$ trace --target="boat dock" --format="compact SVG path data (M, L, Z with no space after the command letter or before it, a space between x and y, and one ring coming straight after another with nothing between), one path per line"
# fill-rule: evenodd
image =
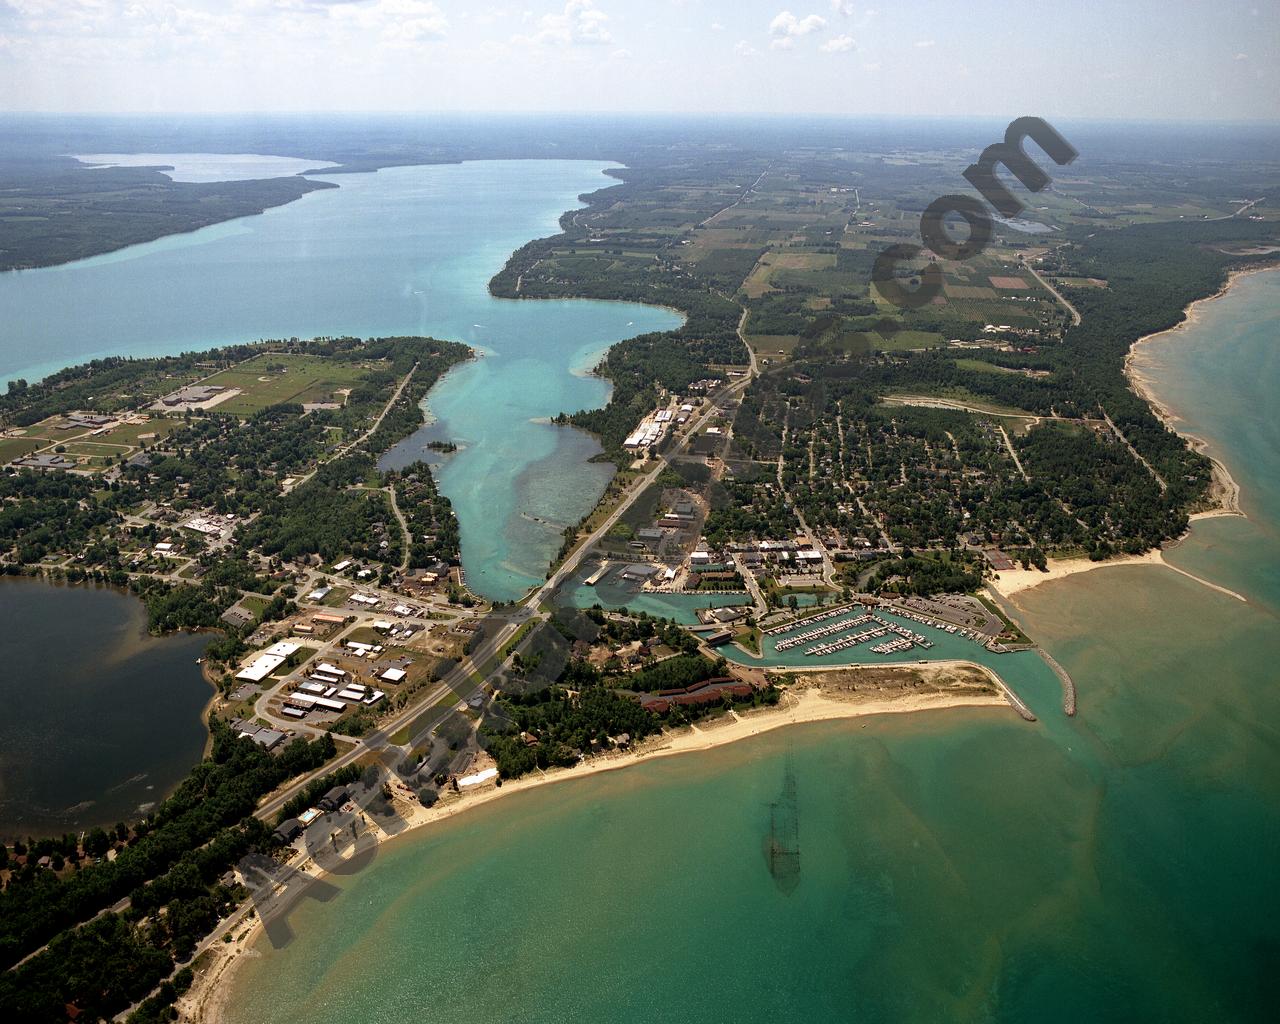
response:
M775 645L775 650L779 652L835 634L843 632L855 627L873 621L873 615L865 613L856 617L842 620L833 624L806 631L779 641Z
M830 619L853 610L858 605L850 603L822 611L816 614L795 619L763 630L763 635L782 635L803 627Z
M882 654L900 653L918 646L928 650L934 643L921 634L916 633L897 623L885 619L873 613L865 613L854 618L840 621L778 642L774 649L780 651L833 636L838 638L826 642L814 644L802 652L807 656L826 656L895 633L897 637L871 648L875 653ZM840 636L852 629L875 622L874 628L850 636Z
M1008 649L996 642L994 638L977 630L944 621L912 610L901 608L891 604L885 604L886 608L895 615L920 623L953 635L957 635L986 648L994 653L1006 653Z
M597 571L583 581L586 586L594 586L602 580L608 573L611 567L611 562L605 561L600 566Z

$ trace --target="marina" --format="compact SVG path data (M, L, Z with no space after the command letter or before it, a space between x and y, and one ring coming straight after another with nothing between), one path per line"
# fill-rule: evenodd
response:
M933 642L923 635L865 609L853 618L841 618L860 606L846 605L801 620L773 627L764 631L765 635L784 635L774 646L775 652L781 653L798 647L806 647L802 652L805 656L823 657L895 634L894 638L869 648L875 653L885 655L901 653L917 647L927 650L934 646ZM905 616L951 633L960 628L930 621L923 616L910 613ZM833 618L838 621L793 635L785 635L801 627ZM874 627L852 635L848 631L873 623ZM903 614L894 608L894 614Z

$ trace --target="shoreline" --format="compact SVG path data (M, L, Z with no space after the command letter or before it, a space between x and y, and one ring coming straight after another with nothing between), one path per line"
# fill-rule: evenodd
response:
M1159 340L1174 340L1179 332L1200 322L1203 306L1226 295L1240 279L1262 273L1280 271L1280 264L1230 270L1226 281L1215 293L1192 301L1184 310L1184 318L1172 327L1137 338L1125 355L1123 371L1130 387L1152 410L1165 426L1187 442L1191 449L1209 460L1213 471L1209 497L1214 506L1189 514L1189 528L1179 537L1141 555L1122 556L1095 562L1086 558L1048 559L1048 571L1017 569L999 573L985 585L1000 596L1007 598L1045 583L1097 569L1133 565L1161 565L1221 593L1246 602L1243 595L1197 576L1170 563L1163 555L1185 540L1195 522L1220 517L1248 517L1241 505L1241 489L1222 459L1210 453L1211 442L1179 427L1182 417L1156 394L1156 382L1149 369L1141 366L1143 347Z
M993 694L949 694L940 692L883 698L845 699L826 695L820 686L806 685L785 691L778 706L724 714L715 719L656 735L627 752L601 755L572 768L553 769L497 785L489 782L477 790L426 808L398 793L400 805L408 804L407 829L392 837L380 836L378 845L421 834L420 830L504 798L548 786L620 770L660 758L707 751L790 726L867 717L966 708L1003 708L1016 713L1016 709L1004 695L1005 684L992 670L972 662L952 661L929 664L940 667L973 666L984 672L998 688ZM227 934L241 933L230 941L212 942L205 951L212 961L199 970L190 989L177 1003L182 1021L220 1024L231 995L230 982L245 960L261 955L254 948L264 929L259 915L253 914L249 923L235 915L228 920ZM865 666L823 666L824 670L865 668ZM327 877L327 871L308 871L316 879ZM303 870L312 863L306 860L296 867ZM212 934L219 939L223 928ZM246 901L241 910L253 907Z
M1280 270L1280 265L1269 265L1230 270L1226 281L1214 294L1195 300L1184 309L1184 319L1174 326L1139 338L1131 345L1124 358L1123 371L1133 391L1149 405L1155 414L1167 428L1185 440L1192 450L1208 459L1212 467L1212 480L1209 496L1215 507L1193 513L1188 517L1191 521L1224 516L1245 516L1240 501L1241 489L1223 461L1210 453L1211 443L1205 439L1177 426L1184 421L1173 408L1158 397L1155 391L1156 384L1148 368L1141 367L1142 348L1158 340L1172 340L1178 332L1199 322L1203 306L1227 295L1239 280L1261 273Z

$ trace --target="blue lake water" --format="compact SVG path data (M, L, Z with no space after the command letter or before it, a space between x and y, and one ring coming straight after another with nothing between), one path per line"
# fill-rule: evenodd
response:
M560 412L601 405L608 399L608 383L583 373L607 346L628 336L679 326L678 315L657 307L612 302L499 300L488 294L488 282L520 244L556 232L559 214L578 205L578 195L610 184L602 164L576 161L504 161L390 169L335 177L341 188L316 192L265 213L58 267L0 275L0 379L36 379L58 368L104 355L155 355L265 338L420 334L464 342L484 352L484 358L457 369L428 397L436 435L456 441L462 448L440 468L439 483L457 511L469 586L487 598L512 599L540 580L562 541L562 530L590 510L607 482L610 467L586 462L600 447L581 432L540 422ZM421 453L424 436L400 450L405 458Z
M1198 324L1148 351L1160 361L1158 391L1223 455L1241 485L1251 518L1202 521L1169 559L1246 594L1247 605L1161 567L1136 566L1087 573L1016 595L1018 614L1081 685L1079 714L1066 719L1053 673L1033 654L990 656L1041 717L1033 725L1000 708L928 713L784 729L706 753L665 759L511 796L396 841L366 871L340 880L332 903L306 903L292 918L296 941L243 962L227 1006L230 1024L356 1019L377 1024L414 1016L482 1022L825 1021L1050 1023L1272 1021L1280 916L1274 881L1280 857L1280 697L1276 574L1280 561L1280 447L1274 444L1280 273L1248 280L1204 310ZM793 888L776 885L762 852L789 766L796 780L799 875ZM395 968L370 968L394 950Z
M169 154L151 153L129 154L107 153L79 155L75 158L86 164L97 167L169 167L161 173L175 182L198 183L260 179L297 175L305 171L337 166L329 161L254 154Z
M133 595L104 587L55 585L30 579L0 578L0 696L5 712L0 718L0 837L70 833L134 816L139 807L160 801L182 780L200 757L207 737L200 713L214 693L196 664L208 641L206 636L186 634L159 638L146 635L146 609Z

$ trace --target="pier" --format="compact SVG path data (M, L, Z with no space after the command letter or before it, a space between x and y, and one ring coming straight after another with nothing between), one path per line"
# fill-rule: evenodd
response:
M977 630L952 623L912 610L886 603L886 609L897 616L926 625L952 635L958 635L988 649L994 653L1008 653L1008 648L1000 644L992 637Z
M1063 704L1064 712L1069 716L1074 716L1076 712L1076 691L1073 680L1062 666L1042 648L1037 648L1038 653L1054 672L1061 682L1063 691Z
M602 580L608 573L611 567L610 561L604 561L594 573L583 581L586 586L594 586Z
M763 635L781 635L802 627L820 622L837 616L853 610L858 605L850 603L824 610L812 615L794 619L782 624L769 627L763 631Z
M891 633L897 637L871 648L875 653L882 654L902 653L916 646L926 649L933 648L933 642L922 635L872 613L865 613L851 619L847 619L782 640L775 644L775 650L779 651L831 637L835 639L813 645L803 651L803 655L821 657L844 650L875 639L880 639ZM841 636L855 627L875 623L873 628L851 636Z
M851 618L842 620L833 624L813 629L779 641L775 645L775 650L780 652L818 639L845 631L856 626L865 624L873 620L873 616L868 613Z

